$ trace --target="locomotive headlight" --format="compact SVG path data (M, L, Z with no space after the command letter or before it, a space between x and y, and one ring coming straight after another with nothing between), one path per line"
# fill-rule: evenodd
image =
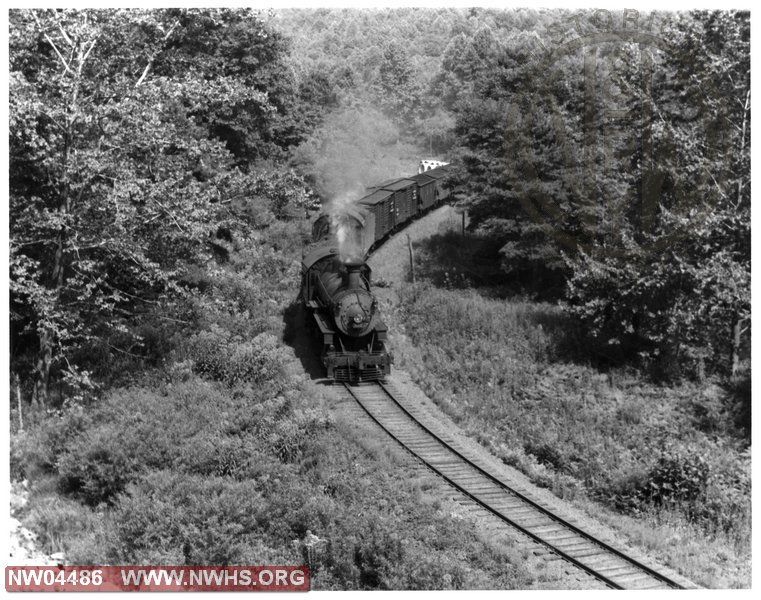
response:
M362 322L362 318L360 314L359 316L358 314L353 317L353 321L357 324L359 324Z

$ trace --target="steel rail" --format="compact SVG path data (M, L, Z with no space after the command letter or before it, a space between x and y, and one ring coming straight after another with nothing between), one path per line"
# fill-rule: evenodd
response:
M365 389L380 389L387 398L404 413L411 423L421 430L450 453L473 470L558 525L574 533L585 541L589 542L667 586L677 589L684 589L684 586L574 525L493 475L456 449L434 432L411 413L382 382L374 382L373 386L366 386ZM371 410L349 384L343 383L344 387L375 423L398 443L430 469L467 497L497 517L533 540L547 547L559 556L614 589L625 589L624 586L576 558L525 526L521 525L498 509L481 499L465 485L457 482L412 448L380 420Z

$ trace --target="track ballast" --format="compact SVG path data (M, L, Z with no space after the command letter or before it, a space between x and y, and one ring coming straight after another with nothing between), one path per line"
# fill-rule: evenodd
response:
M440 436L425 424L403 400L399 398L383 382L356 386L344 384L346 391L382 429L430 469L467 497L501 520L613 589L683 589L684 586L653 568L602 541L559 516L550 509L529 498L511 485L488 471Z

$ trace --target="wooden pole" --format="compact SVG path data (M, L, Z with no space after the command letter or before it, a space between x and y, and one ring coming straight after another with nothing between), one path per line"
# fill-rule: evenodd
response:
M20 389L20 385L18 376L14 372L13 376L15 387L18 409L19 431L23 431L22 401Z
M409 234L407 236L409 255L410 267L411 277L413 285L416 283L415 273L413 248Z
M462 216L462 222L461 231L462 237L464 240L465 236L465 212L463 209Z

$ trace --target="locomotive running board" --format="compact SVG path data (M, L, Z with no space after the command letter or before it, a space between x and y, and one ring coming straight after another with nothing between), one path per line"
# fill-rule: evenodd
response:
M334 340L335 331L331 328L325 316L321 312L315 311L313 314L314 318L321 333L323 338L323 343L327 346L333 344Z

